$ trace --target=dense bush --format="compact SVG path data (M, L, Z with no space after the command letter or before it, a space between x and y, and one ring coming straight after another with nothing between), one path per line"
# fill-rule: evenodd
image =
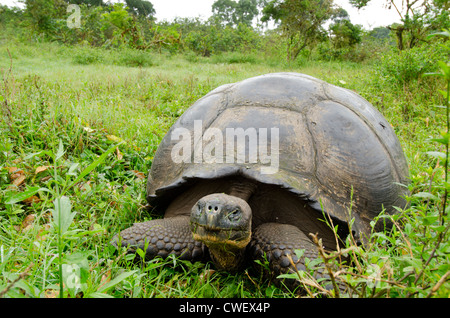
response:
M402 85L418 79L423 74L435 71L437 66L437 61L445 59L445 52L438 44L418 47L408 50L399 51L395 49L381 55L378 63L376 69L381 78L394 84Z
M154 53L146 51L127 48L117 49L102 49L87 47L77 47L72 53L71 57L73 63L82 65L97 64L115 65L133 67L150 67L157 64Z
M80 26L75 28L69 28L66 20L69 15L60 8L54 9L52 14L48 15L37 6L33 6L24 13L17 9L11 9L2 6L0 10L0 24L4 27L11 25L17 25L17 20L24 14L28 19L25 27L31 28L27 40L31 40L36 36L46 40L74 45L78 44L97 47L101 46L109 48L126 47L144 50L154 49L160 53L165 52L172 54L188 51L204 56L226 52L244 51L245 52L257 50L261 47L262 35L252 27L241 23L235 27L222 25L215 17L205 21L198 19L177 19L172 22L165 21L157 23L150 19L139 18L130 13L123 4L117 3L110 6L88 6L84 4L80 4L81 14ZM91 63L97 60L94 56L74 57L81 63ZM39 19L45 15L45 20Z

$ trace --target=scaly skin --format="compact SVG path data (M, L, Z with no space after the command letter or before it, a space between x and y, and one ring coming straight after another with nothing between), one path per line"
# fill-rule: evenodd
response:
M120 245L129 248L130 253L135 252L137 248L145 250L147 260L160 256L164 258L171 254L173 254L181 259L195 261L205 260L208 255L206 248L202 243L194 240L189 225L189 216L181 216L172 218L151 220L143 223L136 223L131 227L126 229L114 237L112 244L116 246Z

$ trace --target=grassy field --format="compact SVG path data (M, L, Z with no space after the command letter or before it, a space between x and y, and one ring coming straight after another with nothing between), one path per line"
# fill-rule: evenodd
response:
M237 53L209 58L161 55L130 50L107 50L46 44L33 45L5 42L0 45L0 117L0 292L7 297L163 297L290 297L294 295L275 286L249 269L237 275L215 272L209 264L189 264L174 259L153 261L142 265L134 265L123 251L116 252L108 243L114 234L136 222L144 221L156 217L145 209L145 181L157 146L172 124L193 102L220 85L271 72L290 71L304 73L358 92L382 112L393 126L402 144L410 166L411 182L411 208L400 212L404 225L395 227L393 233L374 234L368 246L353 253L355 265L344 278L351 287L347 296L360 297L448 297L450 289L448 274L450 269L447 219L442 220L439 211L442 194L443 164L425 153L444 149L431 141L445 126L444 111L434 106L444 103L437 91L444 83L430 77L399 85L380 75L377 63L359 64L303 60L295 65L268 63L257 57L247 60ZM366 283L375 268L380 276L377 284Z

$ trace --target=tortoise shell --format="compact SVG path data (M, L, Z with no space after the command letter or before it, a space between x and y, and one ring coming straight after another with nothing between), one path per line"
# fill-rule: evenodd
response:
M353 230L357 233L370 231L370 223L384 208L387 213L396 213L395 206L402 206L406 203L404 197L408 175L408 166L398 139L389 123L370 103L352 91L332 85L307 75L292 73L274 73L247 79L237 83L224 85L212 91L192 105L171 128L159 146L154 157L147 185L147 199L151 205L162 211L176 198L200 180L210 182L230 176L239 176L267 185L273 185L302 199L310 208L322 216L324 212L335 220L345 223L354 218ZM240 148L237 134L226 139L228 130L244 132L244 145ZM182 141L186 147L180 147ZM211 136L205 137L206 131Z

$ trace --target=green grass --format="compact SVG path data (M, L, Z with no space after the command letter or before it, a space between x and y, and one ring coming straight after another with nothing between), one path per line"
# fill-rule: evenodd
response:
M394 85L380 78L375 65L349 63L304 61L291 66L271 61L270 66L257 58L233 54L211 59L188 56L168 56L129 50L110 50L61 46L54 44L29 45L7 42L0 45L0 102L1 108L0 145L0 290L7 297L54 297L58 296L75 297L294 297L248 269L237 275L215 272L208 265L184 263L178 260L156 260L140 265L132 264L123 251L117 252L108 244L114 234L136 222L141 222L155 217L145 209L145 180L158 144L173 123L191 104L217 86L265 73L285 71L301 72L356 91L376 106L393 126L403 146L410 166L411 180L411 208L400 213L405 225L394 228L394 232L374 235L367 249L353 252L356 262L354 273L368 277L376 264L387 282L395 281L397 285L384 282L374 289L359 277L348 273L347 281L355 287L354 296L424 297L428 295L446 297L450 290L449 281L444 281L434 293L430 292L450 270L448 230L442 244L435 245L437 236L444 231L437 214L442 194L443 165L424 153L440 147L428 141L444 128L443 110L434 106L443 103L436 91L443 88L442 83L433 78L415 80L403 85ZM56 198L66 197L71 206L58 208ZM58 232L58 217L69 226ZM18 187L13 184L19 175L26 177ZM22 201L28 195L34 195L36 202ZM16 167L23 172L10 173L7 168ZM79 285L73 282L73 278L80 278ZM102 157L109 148L113 152Z

